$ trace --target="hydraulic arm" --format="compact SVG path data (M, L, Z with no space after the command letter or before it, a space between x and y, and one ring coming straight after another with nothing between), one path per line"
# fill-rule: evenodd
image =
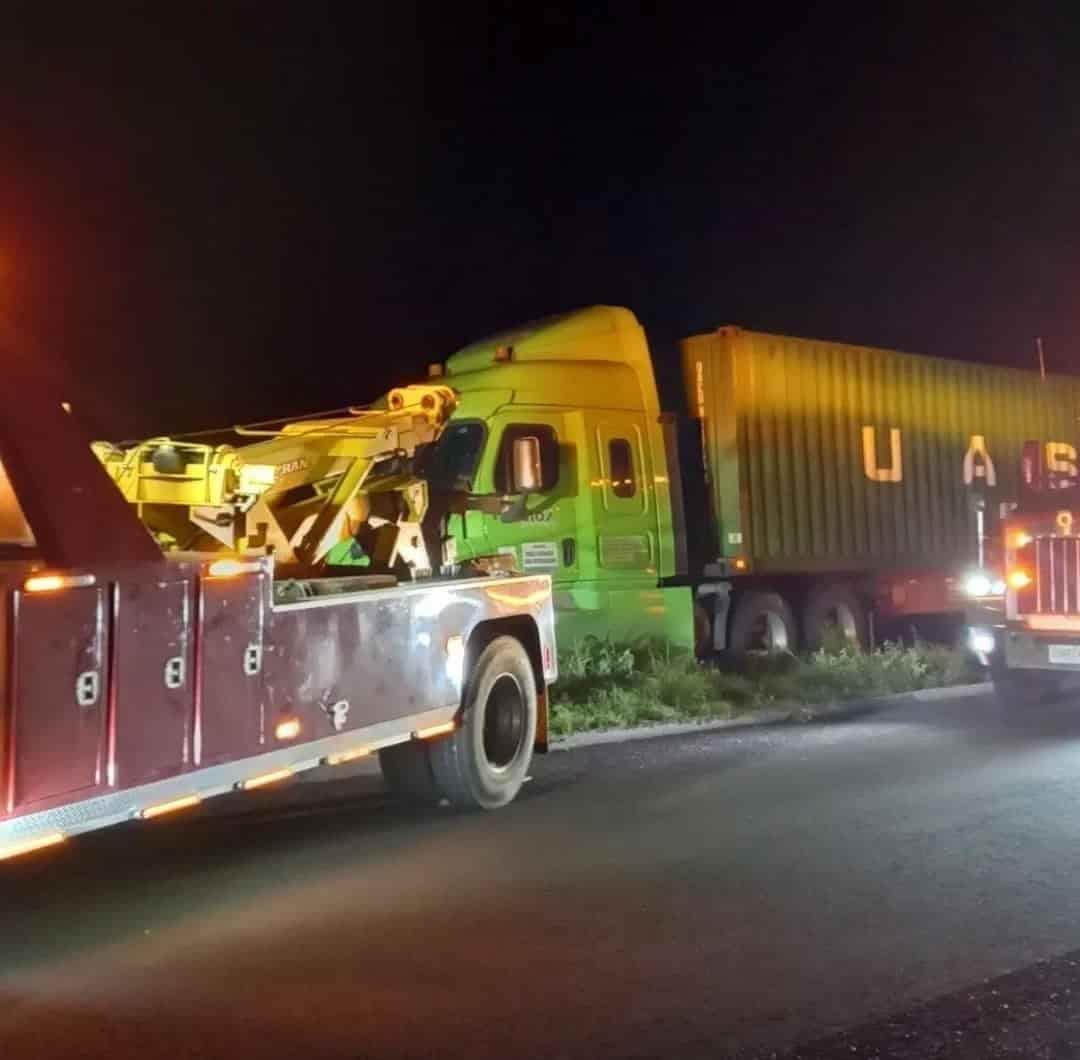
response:
M405 564L415 575L430 571L432 563L421 527L428 506L427 485L413 470L418 453L437 439L456 405L455 393L447 386L417 385L392 389L381 407L348 409L345 415L235 429L238 435L254 439L247 446L214 446L159 437L125 448L95 442L94 450L126 498L137 507L141 520L168 546L186 550L272 551L280 569L313 570L364 536L371 561L388 570Z

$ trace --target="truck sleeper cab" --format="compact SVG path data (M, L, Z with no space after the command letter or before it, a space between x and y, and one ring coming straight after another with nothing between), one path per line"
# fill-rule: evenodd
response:
M161 553L116 489L58 397L29 377L0 396L0 644L0 858L60 842L77 833L134 818L153 818L227 791L257 789L318 765L335 765L378 753L390 787L412 797L466 807L495 808L511 801L524 781L534 749L546 747L546 688L556 673L550 582L545 576L472 578L393 585L360 577L292 584L283 592L270 558Z

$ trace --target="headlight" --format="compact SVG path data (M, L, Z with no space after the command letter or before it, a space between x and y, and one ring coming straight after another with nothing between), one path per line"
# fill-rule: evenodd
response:
M986 597L992 595L993 583L989 575L981 571L976 571L968 574L963 583L964 591L969 597Z
M971 627L968 633L968 643L971 650L977 654L988 655L995 651L996 643L993 633L988 629L976 627Z

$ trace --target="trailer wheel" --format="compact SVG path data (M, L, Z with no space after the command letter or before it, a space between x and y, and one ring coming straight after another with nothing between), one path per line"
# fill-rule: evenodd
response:
M384 748L378 752L380 767L385 784L394 795L407 801L433 804L438 801L437 791L429 759L429 748L424 742L409 741Z
M816 651L822 647L832 629L846 641L861 648L866 648L868 641L868 623L866 610L856 594L848 585L835 583L813 591L809 596L803 610L803 633L805 646L810 650Z
M739 598L736 603L730 629L729 648L734 654L795 652L797 646L797 637L793 613L789 605L779 593L764 591L753 591Z
M432 772L438 793L456 807L464 809L496 809L512 801L524 783L531 762L536 733L538 706L536 685L531 661L520 641L507 635L492 640L481 652L467 680L463 701L462 724L453 734L430 744L429 753Z

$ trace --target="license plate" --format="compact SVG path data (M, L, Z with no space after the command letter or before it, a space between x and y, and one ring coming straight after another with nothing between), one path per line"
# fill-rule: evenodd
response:
M1051 645L1049 648L1049 660L1052 664L1080 666L1080 644L1071 644L1069 645Z

